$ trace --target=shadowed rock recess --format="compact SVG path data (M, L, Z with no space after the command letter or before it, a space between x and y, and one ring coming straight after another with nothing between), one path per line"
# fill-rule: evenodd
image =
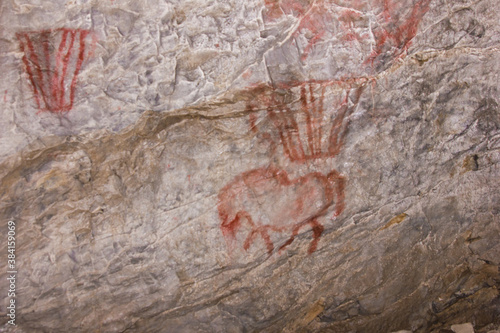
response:
M500 328L500 2L493 0L212 0L62 1L7 0L0 3L0 100L1 106L0 163L0 332L346 332L497 332ZM11 224L15 225L15 246L7 239ZM15 321L7 306L15 299Z

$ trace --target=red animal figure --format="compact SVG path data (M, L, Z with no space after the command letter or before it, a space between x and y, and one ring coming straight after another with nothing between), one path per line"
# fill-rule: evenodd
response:
M76 82L83 63L86 56L87 38L90 34L89 30L75 29L55 29L31 32L21 32L16 34L21 50L24 54L23 61L33 92L35 101L39 110L59 113L71 110L74 102Z
M221 190L219 197L218 212L222 222L221 227L222 232L230 248L233 248L237 236L237 232L246 227L248 234L243 243L243 249L248 250L256 237L260 237L265 242L269 256L274 251L274 245L269 232L291 233L291 237L281 246L280 250L291 244L301 228L309 224L313 231L313 239L309 248L309 253L314 252L324 228L317 220L325 215L331 206L335 206L334 216L340 215L344 208L344 192L345 180L337 171L333 171L326 175L315 172L296 179L290 179L285 171L273 167L251 170L238 176Z
M239 241L243 243L243 249L248 250L254 241L260 237L264 242L270 255L274 249L274 243L270 236L274 233L291 233L290 237L278 250L290 245L303 227L310 226L313 232L313 239L309 248L309 254L315 251L324 228L319 219L327 214L330 209L334 211L333 217L339 216L344 209L345 178L334 169L326 175L319 172L312 172L294 179L290 179L287 172L275 166L247 171L239 175L220 191L218 209L221 225L221 230L231 251ZM299 112L295 112L284 102L275 89L259 89L259 95L264 104L268 104L267 115L278 134L285 155L294 163L304 164L311 160L334 157L340 152L347 130L347 117L353 110L359 98L362 88L357 89L352 102L349 98L349 92L336 104L337 110L332 121L325 121L324 93L328 82L309 82L288 86L288 94L299 94ZM250 120L251 131L255 131L257 126L254 115ZM316 87L321 91L317 99ZM266 137L270 137L268 133L264 133ZM242 234L247 236L239 239Z

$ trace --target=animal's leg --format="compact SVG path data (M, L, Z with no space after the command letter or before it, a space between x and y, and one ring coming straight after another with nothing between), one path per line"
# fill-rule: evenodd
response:
M345 207L344 198L345 200L345 178L339 173L335 170L332 170L327 176L328 182L328 186L326 187L325 194L329 202L333 202L335 198L335 211L333 216L334 218L340 215L343 211Z
M239 211L232 220L229 220L229 219L227 215L223 217L223 223L221 224L221 228L223 232L224 236L229 237L235 238L237 230L241 227L241 219L244 218L247 220L252 227L252 231L253 230L255 226L251 217L247 212L243 211Z
M269 255L271 255L273 251L274 247L274 246L270 237L266 230L263 227L260 231L260 234L264 241L266 245L268 252Z
M268 251L269 255L271 255L273 250L274 250L274 247L269 235L265 229L261 228L260 230L256 229L253 229L247 238L244 243L244 250L248 250L254 239L257 234L261 234L260 235L265 243Z
M248 250L250 246L253 241L256 234L256 230L252 230L248 236L247 237L244 243L243 248L246 250Z
M345 201L344 203L345 195L345 178L340 175L339 175L337 180L336 193L336 207L335 211L334 216L335 217L339 216L343 211L345 207Z
M248 250L253 242L256 236L260 235L265 243L269 254L272 254L274 247L270 237L267 232L263 227L259 227L255 225L251 216L248 212L243 211L239 211L235 216L235 218L229 222L223 223L222 227L223 229L223 233L227 238L236 239L236 235L237 229L241 228L241 218L245 219L251 227L251 231L244 241L243 246L244 250Z
M313 253L317 249L317 245L320 237L324 230L324 227L320 224L318 223L316 219L312 219L309 223L311 224L313 232L313 239L310 245L308 252L309 254Z
M226 214L225 219L221 226L222 231L225 238L226 238L226 242L229 248L234 248L231 244L236 238L236 234L241 227L242 219L246 220L251 227L250 233L247 237L243 245L244 249L247 250L250 246L256 232L256 227L253 221L251 216L248 212L244 211L239 211L231 221Z

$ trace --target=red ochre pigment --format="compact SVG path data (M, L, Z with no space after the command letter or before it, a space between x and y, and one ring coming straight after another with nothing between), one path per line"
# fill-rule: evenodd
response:
M247 251L257 237L262 238L270 255L275 248L270 236L271 232L291 232L291 237L279 248L282 249L291 244L301 228L309 224L314 232L308 253L314 252L324 228L317 219L325 215L330 206L335 205L335 217L344 211L344 198L345 178L334 170L327 175L315 172L293 180L289 179L286 171L271 166L242 173L220 191L218 208L222 232L229 247L233 248L239 232L248 232L242 246ZM312 160L335 157L341 151L347 131L348 117L354 110L367 83L376 81L375 77L354 77L341 80L273 83L273 87L263 84L254 87L248 91L267 107L267 114L279 136L284 155L292 162L303 163ZM430 0L417 0L406 16L400 16L404 3L389 0L349 1L350 8L339 6L336 1L278 0L265 0L264 20L268 22L275 21L285 14L294 16L300 19L292 37L308 31L308 43L301 53L301 60L305 61L314 46L323 38L336 10L342 33L340 40L351 42L370 37L359 35L354 28L355 23L369 7L379 9L379 24L373 32L375 45L371 54L367 54L364 63L377 66L384 61L389 62L406 55L407 50L418 31L418 25L429 8ZM300 89L300 110L294 112L286 102L280 102L279 91L286 91L293 95L292 89ZM331 85L344 90L345 96L332 105L324 105L325 88ZM252 111L248 117L251 132L258 133L256 115ZM324 119L325 110L335 111L330 124ZM319 96L315 96L314 90L321 90ZM354 96L349 97L350 91L354 91ZM253 105L247 109L254 111ZM300 128L305 124L305 130Z
M259 168L242 173L220 191L218 209L221 222L221 230L231 251L239 241L245 250L249 249L256 239L261 237L270 255L274 249L271 233L291 233L290 238L278 249L280 250L291 244L302 228L308 225L313 229L313 239L309 248L309 253L314 252L324 228L317 219L326 215L328 209L335 209L334 217L340 215L344 209L344 200L345 178L335 170L325 175L315 171L295 179L290 179L286 171L274 166ZM268 86L260 86L252 89L249 94L258 98L251 101L267 105L267 115L278 135L283 149L283 154L296 165L314 160L334 157L339 153L343 145L348 123L346 119L352 112L357 104L364 86L369 80L364 79L354 82L344 82L339 86L361 84L357 88L345 90L344 97L330 105L325 105L325 92L328 86L336 83L328 81L320 82L315 81L291 84L280 84L279 89L283 96L283 89L289 89L289 94L293 94L292 89L300 95L297 111L293 111L286 103L282 102L276 89ZM256 105L248 105L250 131L257 132L259 127L254 112ZM327 111L334 116L333 120L324 121L324 114ZM244 241L239 238L240 234L245 234ZM350 90L354 92L349 101Z
M269 255L274 251L274 245L270 236L270 232L291 233L290 238L278 249L281 250L293 242L300 229L307 225L311 226L313 233L313 239L308 250L310 254L317 249L317 245L324 228L317 219L325 215L331 206L335 207L334 217L340 215L344 209L344 192L345 180L337 171L333 171L326 175L316 172L294 179L289 179L287 171L272 167L251 170L243 173L238 176L221 190L219 197L218 212L222 222L221 229L229 247L233 248L238 232L248 232L243 244L243 249L248 250L257 237L261 237L265 244Z
M267 115L276 129L282 145L284 155L294 162L303 163L311 160L335 157L341 151L347 131L348 118L357 105L359 99L368 79L360 79L350 83L346 81L339 84L335 81L313 81L291 84L282 84L277 88L263 86L252 89L252 95L258 95L256 99L267 107ZM299 110L293 110L279 97L286 91L293 95L292 90L298 90L300 95L299 100ZM325 90L332 85L345 90L344 96L325 106ZM250 130L257 133L256 115L252 111L249 115ZM334 118L325 121L325 112ZM349 89L349 85L355 86L357 84L356 88ZM256 107L247 107L248 110L254 110Z
M29 32L20 32L16 34L21 50L24 54L23 61L33 92L35 101L39 110L57 113L66 112L72 109L74 102L77 77L80 71L86 55L86 39L89 34L89 30L61 28L63 29L46 30ZM92 38L93 44L96 39Z
M275 21L284 15L291 15L299 19L297 27L293 33L294 38L300 33L308 32L308 41L301 54L301 60L305 61L316 44L321 41L332 22L339 22L342 33L339 38L347 42L369 38L369 35L359 35L354 28L354 24L369 8L381 10L378 16L379 26L374 30L375 44L372 53L368 55L365 64L374 64L382 54L387 53L394 59L403 55L411 44L411 40L415 37L418 30L418 25L428 10L431 0L420 0L414 3L409 15L401 18L397 13L405 10L401 6L401 2L387 0L349 1L347 5L338 1L330 0L318 0L314 1L298 0L265 0L264 22Z

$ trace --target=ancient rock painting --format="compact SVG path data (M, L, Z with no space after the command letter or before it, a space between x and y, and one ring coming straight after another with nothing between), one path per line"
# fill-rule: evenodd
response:
M242 173L222 189L219 195L218 209L222 232L231 250L240 242L244 250L248 250L259 237L265 244L268 254L272 254L275 248L270 233L277 233L290 235L287 241L280 246L279 251L291 244L301 229L309 226L314 233L308 252L314 252L324 228L320 219L325 217L330 210L332 218L339 216L344 210L345 177L334 169L327 173L313 172L291 179L286 170L274 165L264 168L259 168ZM333 86L332 82L307 82L291 85L281 86L278 93L276 88L258 89L261 101L268 106L266 116L272 124L282 148L281 152L295 165L303 165L315 160L322 160L336 156L340 152L347 131L348 117L356 107L362 88L346 89L333 105L325 105L325 91ZM286 96L298 96L298 109L294 110L286 100ZM254 119L250 119L251 131L256 128ZM350 97L351 89L355 92Z
M77 29L62 29L22 32L16 34L21 50L24 54L22 59L28 76L37 108L41 111L46 111L57 113L70 111L73 107L78 75L86 58L92 50L92 37L89 30Z
M237 232L246 231L246 237L243 241L243 249L248 250L255 238L260 236L265 243L269 254L273 253L274 245L269 234L270 232L291 233L290 238L279 248L282 249L292 243L301 228L309 224L313 231L313 239L309 248L309 254L316 250L318 241L324 229L317 219L324 216L332 205L336 207L334 216L338 216L344 210L344 177L334 170L327 175L315 172L295 179L290 179L286 171L270 166L271 167L251 170L238 176L230 183L221 190L219 197L219 215L222 221L221 228L223 234L231 248L235 246L234 242L237 238ZM279 201L287 200L283 203Z
M301 53L301 60L305 61L317 43L325 39L329 40L336 39L342 43L356 42L360 43L367 42L372 45L369 52L364 55L365 64L378 65L388 59L381 59L387 57L394 58L402 55L406 52L417 32L419 23L429 8L430 0L419 0L415 1L371 0L366 1L352 0L269 0L265 2L264 21L273 22L285 15L289 15L298 18L298 23L292 35L295 44L296 37L302 34L308 40L304 46L297 45ZM363 52L360 48L356 50Z
M374 36L376 41L376 45L369 57L368 61L373 65L375 61L382 62L381 58L385 53L394 58L405 55L412 40L416 35L418 31L418 27L420 22L429 8L430 0L420 0L415 2L406 16L399 17L396 13L402 10L398 6L398 1L384 0L383 5L382 17L385 24L374 31Z
M298 18L298 22L285 42L294 44L299 52L301 61L305 61L316 45L323 40L337 40L340 44L365 43L368 47L346 48L356 51L363 59L345 77L338 80L290 82L272 82L272 87L256 89L257 99L267 106L267 116L279 138L282 154L288 158L292 165L306 164L310 161L323 161L336 157L343 146L349 123L349 116L357 105L364 88L369 81L376 82L377 75L363 78L361 66L370 65L377 73L399 57L404 57L412 40L416 36L419 23L429 8L430 0L401 1L383 0L360 1L356 0L265 0L264 22L273 22L286 15ZM270 234L277 233L290 233L290 238L280 246L280 250L290 245L303 227L310 226L313 232L313 239L309 248L309 254L315 251L324 228L319 219L325 216L330 210L334 211L333 217L339 216L344 210L344 194L346 179L336 169L326 173L314 172L292 179L284 169L274 165L243 172L220 191L218 208L222 232L230 250L239 244L247 251L258 238L263 240L269 254L273 253L275 247ZM339 99L326 105L324 101L327 88L332 86L345 92ZM253 133L258 133L255 116L251 113L249 121ZM306 46L296 41L299 34L307 40ZM271 149L273 154L279 150Z
M335 83L329 82L307 82L299 84L295 87L288 87L290 91L298 89L300 93L300 112L294 112L283 102L279 102L276 94L272 94L271 103L267 110L268 116L273 123L279 134L284 154L293 162L304 162L315 159L334 157L339 153L347 133L347 124L345 120L353 110L359 99L363 85L354 90L354 95L351 101L354 105L349 106L350 89L346 89L344 94L334 104L329 106L330 112L326 113L324 104L325 90ZM314 91L315 87L320 90L319 96L315 95ZM332 115L332 106L335 111ZM324 125L325 119L328 126Z

